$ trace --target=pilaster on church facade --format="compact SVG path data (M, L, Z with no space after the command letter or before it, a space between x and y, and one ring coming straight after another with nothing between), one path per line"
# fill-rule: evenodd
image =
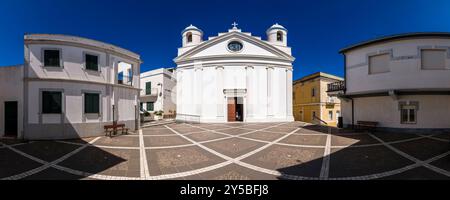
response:
M292 67L293 58L290 49L287 45L287 29L278 24L274 25L267 30L267 40L263 40L259 37L254 36L250 33L242 32L235 23L227 32L219 34L204 41L203 31L192 25L183 30L182 35L183 45L179 49L179 54L174 60L177 65L177 70L183 71L178 77L181 81L178 86L182 91L177 94L177 119L181 121L210 122L233 122L237 121L248 122L262 122L293 121L292 114L292 99L292 85L292 73L285 70Z

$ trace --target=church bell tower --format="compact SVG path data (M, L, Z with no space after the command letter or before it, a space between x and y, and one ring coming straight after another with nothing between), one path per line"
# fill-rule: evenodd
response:
M285 46L287 46L287 29L277 23L276 23L267 30L266 35L267 33L268 42L272 43L276 45Z
M203 31L196 27L191 24L191 25L185 28L182 32L182 46L185 47L197 45L203 41Z

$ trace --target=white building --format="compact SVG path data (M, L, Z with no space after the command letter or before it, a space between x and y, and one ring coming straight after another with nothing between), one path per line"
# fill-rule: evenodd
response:
M141 109L150 112L158 111L162 111L166 114L174 114L176 110L176 78L173 69L159 68L161 69L157 69L141 73L140 76L140 83L141 87L140 102Z
M450 121L447 116L450 112L450 33L413 33L386 37L361 43L341 50L345 58L345 83L330 85L329 91L335 93L340 91L343 99L342 106L343 123L347 126L357 124L358 121L375 121L382 128L409 130L426 129L450 129Z
M254 36L250 33L242 32L234 23L234 27L227 32L219 34L203 42L203 31L192 25L182 31L182 47L178 49L178 57L174 59L177 65L177 120L200 122L228 122L232 121L259 122L293 121L292 100L292 63L294 59L291 54L291 48L287 46L287 31L283 26L276 24L267 30L267 40L263 40L259 37Z
M17 110L17 132L7 134L26 139L61 139L104 135L103 125L110 124L114 121L125 124L128 129L135 130L139 125L138 102L140 88L139 83L139 70L141 62L139 55L116 46L84 38L62 35L38 34L30 34L24 36L25 63L23 67L0 68L1 83L0 102L2 106L7 104L3 102L18 102L8 104L11 110ZM0 136L5 135L5 125L0 123ZM10 112L8 116L15 116Z

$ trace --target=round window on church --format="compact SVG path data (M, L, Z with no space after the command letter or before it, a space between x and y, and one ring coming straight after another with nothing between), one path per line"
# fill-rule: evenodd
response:
M233 41L228 44L228 48L230 51L237 52L241 51L243 47L243 44L241 42L237 41Z

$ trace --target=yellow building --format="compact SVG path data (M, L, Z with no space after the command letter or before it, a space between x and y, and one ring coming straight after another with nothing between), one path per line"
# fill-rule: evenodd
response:
M331 126L336 126L340 112L340 100L337 98L328 96L327 91L327 85L339 81L343 81L343 78L321 72L319 72L304 77L293 82L293 95L294 117L296 121L301 121L311 123L318 123L325 124L319 120L313 118L314 114L318 118L324 121Z

